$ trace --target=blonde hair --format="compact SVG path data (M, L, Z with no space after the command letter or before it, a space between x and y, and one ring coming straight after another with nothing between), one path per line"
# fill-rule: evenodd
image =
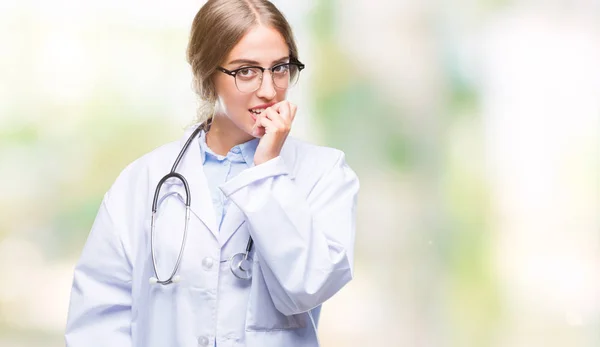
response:
M259 25L269 26L277 30L283 37L289 48L289 56L298 60L298 51L290 25L284 16L269 0L209 0L200 8L193 21L187 51L187 60L192 69L194 80L194 88L200 99L197 122L201 123L210 122L212 117L217 99L217 95L213 79L217 67L223 63L229 53L250 28Z

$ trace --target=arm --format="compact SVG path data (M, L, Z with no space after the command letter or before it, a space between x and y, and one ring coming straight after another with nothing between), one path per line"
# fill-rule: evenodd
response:
M261 260L261 265L269 291L276 308L286 316L307 311L323 303L353 278L353 254L355 231L355 217L356 201L359 188L358 178L345 162L342 152L336 161L316 183L307 198L302 195L295 183L287 174L287 169L280 156L243 172L220 188L244 213Z
M109 199L107 194L104 199L80 258L75 269L70 301L65 337L66 347L91 347L96 346L131 347L130 327L131 321L131 276L132 266L125 254L123 246L119 237L117 227L109 208Z

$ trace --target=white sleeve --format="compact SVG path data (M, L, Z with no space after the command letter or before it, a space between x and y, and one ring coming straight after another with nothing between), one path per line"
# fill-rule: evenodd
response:
M65 337L66 347L92 347L96 346L131 347L131 280L132 266L125 254L123 244L118 236L117 225L110 213L107 193L103 201L74 272Z
M286 316L307 311L321 304L342 288L353 276L353 259L356 205L359 183L357 176L345 162L344 155L341 151L339 157L313 187L307 197L302 195L293 179L289 177L287 168L281 156L244 171L220 187L223 193L233 201L244 213L260 259L260 264L268 289L276 308Z

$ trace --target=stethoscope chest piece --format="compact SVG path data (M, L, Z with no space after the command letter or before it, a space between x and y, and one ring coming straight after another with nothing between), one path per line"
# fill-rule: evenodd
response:
M240 279L248 280L252 278L252 269L253 259L246 253L238 253L231 257L230 264L231 270L234 275L235 276Z

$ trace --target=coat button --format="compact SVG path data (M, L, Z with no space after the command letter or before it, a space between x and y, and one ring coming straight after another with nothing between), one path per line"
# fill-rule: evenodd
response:
M212 258L208 257L207 257L203 259L202 264L203 268L208 271L209 270L213 267L214 262Z
M203 346L207 346L209 342L208 338L205 336L200 336L198 339L198 345Z

